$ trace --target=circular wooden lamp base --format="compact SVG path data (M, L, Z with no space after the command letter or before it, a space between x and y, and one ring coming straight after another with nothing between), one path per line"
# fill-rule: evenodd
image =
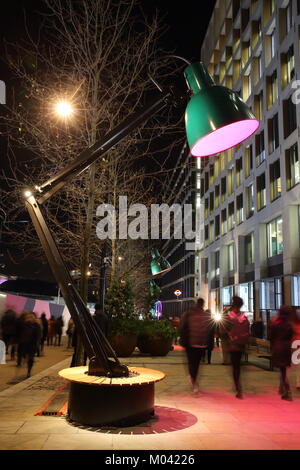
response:
M154 415L154 384L164 378L165 374L159 371L145 368L129 368L130 373L129 377L112 378L93 376L87 375L88 367L73 367L61 370L58 375L70 382L70 387L68 407L68 416L70 420L84 425L93 426L113 425L118 426L129 426L138 424L146 421Z

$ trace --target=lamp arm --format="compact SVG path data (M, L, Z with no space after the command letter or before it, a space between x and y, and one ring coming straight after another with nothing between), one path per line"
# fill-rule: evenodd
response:
M177 105L185 100L185 96L182 96L173 86L162 92L142 109L127 118L113 130L106 135L102 140L97 141L94 145L80 153L78 157L72 162L50 179L38 187L38 189L41 195L38 198L39 205L43 203L52 196L69 181L87 169L94 162L100 157L106 154L111 148L117 144L128 135L142 123L159 111L170 105Z
M67 167L51 178L38 188L40 194L37 198L33 195L26 196L25 204L30 216L54 276L60 288L66 304L79 334L82 339L85 350L90 360L88 375L114 377L129 376L128 367L120 363L114 351L102 331L93 320L84 302L77 291L57 245L43 215L42 204L68 182L90 166L95 161L125 137L139 125L157 112L170 105L180 104L185 99L172 88L163 92L150 103L132 116L126 119L103 139L81 153L74 162L70 163Z

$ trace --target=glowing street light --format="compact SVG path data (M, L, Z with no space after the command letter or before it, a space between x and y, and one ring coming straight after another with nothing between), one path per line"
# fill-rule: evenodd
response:
M74 111L74 110L70 102L66 101L60 101L56 103L55 108L56 113L61 117L66 118L70 116Z

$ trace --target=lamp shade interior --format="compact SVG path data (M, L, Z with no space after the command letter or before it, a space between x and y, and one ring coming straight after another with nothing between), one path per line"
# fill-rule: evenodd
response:
M231 123L213 131L205 136L197 140L190 150L192 155L198 157L202 157L216 154L226 150L242 142L252 135L259 127L259 121L255 119L248 119Z

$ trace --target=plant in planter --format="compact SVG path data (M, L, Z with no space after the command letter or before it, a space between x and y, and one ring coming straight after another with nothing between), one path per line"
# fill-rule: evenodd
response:
M118 279L113 279L107 292L106 297L105 310L109 317L109 341L117 356L123 357L130 356L134 350L137 344L138 330L138 320L133 315L134 309L133 294L130 282L128 281L122 282Z
M163 356L167 355L172 348L172 344L175 333L172 324L167 320L145 320L141 326L140 331L140 335L138 341L138 346L141 352L147 352L154 356Z

